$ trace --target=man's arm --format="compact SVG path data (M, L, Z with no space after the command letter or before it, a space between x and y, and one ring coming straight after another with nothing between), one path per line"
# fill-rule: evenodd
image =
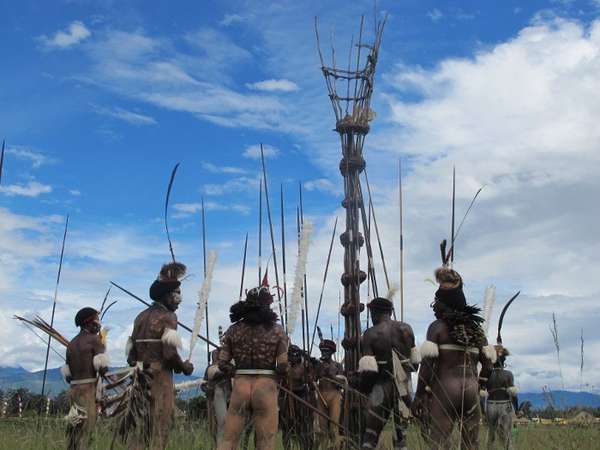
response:
M398 342L395 346L398 348L410 348L410 355L406 355L410 358L410 365L405 365L405 368L408 368L410 372L417 372L421 358L420 350L416 346L414 333L411 326L403 322L400 327L400 334L402 342Z
M70 362L71 357L69 347L67 347L65 360L65 364L62 366L60 370L64 380L67 384L69 384L72 378L72 377L69 364Z
M110 362L104 345L99 335L96 335L93 344L93 365L96 372L101 376L105 374L108 370Z
M358 371L359 379L359 387L362 392L370 392L378 376L379 368L372 346L371 337L367 330L362 338L361 346L362 352L362 356L359 361Z
M232 328L229 328L225 333L223 339L223 343L218 355L217 364L219 370L227 376L231 375L234 370L234 366L230 363L233 357L232 348L232 341L231 336Z
M164 360L167 361L172 370L178 373L182 372L186 375L190 375L193 371L193 365L189 360L183 361L177 350L182 348L182 342L180 337L177 333L177 319L175 313L169 313L165 318L165 327L161 338L162 344L162 352Z
M439 327L436 321L429 326L427 333L427 340L422 344L420 349L421 363L418 375L418 379L416 397L423 397L426 393L427 388L432 384L435 373L435 367L439 354L439 348L438 344L439 338Z
M276 361L276 371L280 374L285 374L288 369L288 355L289 339L284 333L283 329L279 329L280 336L276 353L277 354Z

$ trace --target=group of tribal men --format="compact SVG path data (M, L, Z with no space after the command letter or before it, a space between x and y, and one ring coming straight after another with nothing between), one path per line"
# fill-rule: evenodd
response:
M418 348L409 324L392 320L393 304L388 298L374 298L368 304L373 326L364 331L361 341L361 353L356 373L344 373L342 365L334 360L336 345L333 340L322 339L319 346L322 356L316 360L291 343L272 308L273 296L267 284L246 291L245 299L230 307L231 325L224 335L205 374L207 398L216 421L215 444L219 450L235 450L250 429L254 429L254 446L259 450L275 449L279 428L282 432L284 445L287 449L294 440L303 448L347 448L375 449L389 416L394 418L393 449L407 449L406 428L411 417L416 418L429 447L435 449L449 448L450 436L456 426L461 440L461 448L478 449L482 402L486 411L489 430L488 446L492 448L498 435L502 448L511 448L512 413L516 395L512 374L503 366L508 352L502 345L488 345L478 308L466 303L461 275L449 267L441 267L435 273L439 287L431 304L436 320L429 325L425 342ZM164 264L150 289L151 306L137 316L126 350L128 364L149 375L148 396L149 437L145 441L135 437L128 441L129 448L165 450L172 425L175 408L173 373L192 374L194 368L191 362L180 357L181 340L177 333L177 309L182 300L180 286L186 269L183 263ZM82 330L69 344L63 373L70 386L71 401L83 423L77 436L69 441L69 449L85 449L89 444L96 418L97 380L108 371L108 360L101 337L98 311L85 307L76 314L75 322ZM362 419L358 444L342 423L348 423L344 396L351 394L361 402ZM411 378L412 372L418 372L417 388L413 397ZM485 393L487 401L479 401Z

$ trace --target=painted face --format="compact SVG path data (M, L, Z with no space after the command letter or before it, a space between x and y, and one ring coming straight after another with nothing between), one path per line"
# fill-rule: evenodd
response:
M181 291L178 287L177 289L171 292L166 298L164 304L169 310L173 311L173 312L177 310L182 300Z
M321 358L324 359L328 360L332 358L334 352L331 349L327 348L323 348L325 349L321 349Z
M87 331L93 334L97 334L100 332L101 328L101 324L98 315L96 315L92 320L86 323L85 328Z

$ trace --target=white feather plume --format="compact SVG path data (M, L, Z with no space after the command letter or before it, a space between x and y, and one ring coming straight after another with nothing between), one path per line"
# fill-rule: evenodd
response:
M198 295L197 309L195 314L193 330L190 342L189 360L191 359L193 350L197 342L199 333L204 319L204 316L211 288L214 268L217 258L217 253L214 251L210 251L207 257L206 270L206 275Z
M389 286L389 288L386 297L388 300L393 301L393 299L399 289L399 286L396 284L394 283Z
M496 290L495 286L491 285L492 286L487 287L485 291L484 297L483 314L484 322L483 327L487 337L488 334L492 312L496 299Z
M299 246L298 256L294 278L294 283L292 293L291 302L288 308L288 323L287 321L288 334L292 335L301 309L302 299L302 295L304 284L304 277L306 273L306 269L309 245L313 227L310 222L305 222L302 228Z

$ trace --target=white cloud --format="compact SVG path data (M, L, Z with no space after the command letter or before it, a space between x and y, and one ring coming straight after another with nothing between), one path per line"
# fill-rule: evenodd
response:
M291 92L298 91L299 89L298 85L292 81L285 79L271 79L252 83L247 83L246 87L252 90L272 92L280 91L281 92Z
M443 18L443 14L439 9L435 8L434 9L428 12L427 11L427 15L431 20L431 21L435 23L440 21Z
M222 20L218 22L219 24L220 25L226 27L236 23L242 23L247 20L246 19L246 18L240 15L236 14L225 14Z
M239 213L243 215L248 215L252 209L246 205L210 201L204 203L205 210L208 211L212 210L215 211L231 211ZM174 217L182 218L201 213L202 209L202 203L178 203L173 205L173 208L177 211L174 215Z
M69 25L65 31L57 31L51 38L44 35L39 38L42 43L48 48L55 49L65 49L80 43L91 36L91 32L81 21L74 21Z
M43 153L33 150L29 148L17 146L6 147L5 151L6 155L11 155L21 160L25 160L30 162L33 168L38 168L44 165L52 162L52 159Z
M21 185L15 184L3 186L0 186L0 192L1 192L8 196L17 196L32 197L36 197L40 195L52 192L52 186L39 183L35 181L30 181L25 185Z
M223 183L219 184L214 183L210 184L206 184L202 186L202 190L205 195L214 196L219 196L227 194L247 192L258 190L260 182L258 178L253 178L245 176L238 177L228 180Z
M252 54L235 43L225 34L209 28L204 28L184 36L188 44L183 51L176 50L177 46L172 40L150 37L142 32L127 32L111 30L85 48L93 62L86 74L75 77L79 81L93 84L133 99L171 110L190 113L199 118L222 126L264 129L292 129L296 126L285 121L286 108L277 98L261 93L251 94L241 93L232 88L233 83L230 74L237 67L252 62Z
M341 182L338 184L333 183L330 179L320 178L319 179L311 180L305 182L304 186L307 191L320 191L329 193L333 195L337 195L343 192L342 191Z
M79 190L73 189L68 191L70 192L69 193L73 196L77 197L81 196L81 192Z
M134 125L156 125L157 123L153 117L139 113L131 111L118 107L108 108L95 105L91 104L92 109L98 114L104 115L110 117L123 121L127 122Z
M243 174L247 172L246 170L238 167L228 166L220 166L207 162L202 162L202 168L207 171L211 173L222 174Z
M242 154L245 158L256 159L261 159L261 145L251 145L251 146L247 146ZM276 158L280 154L280 150L278 148L268 145L262 145L263 153L265 158Z

